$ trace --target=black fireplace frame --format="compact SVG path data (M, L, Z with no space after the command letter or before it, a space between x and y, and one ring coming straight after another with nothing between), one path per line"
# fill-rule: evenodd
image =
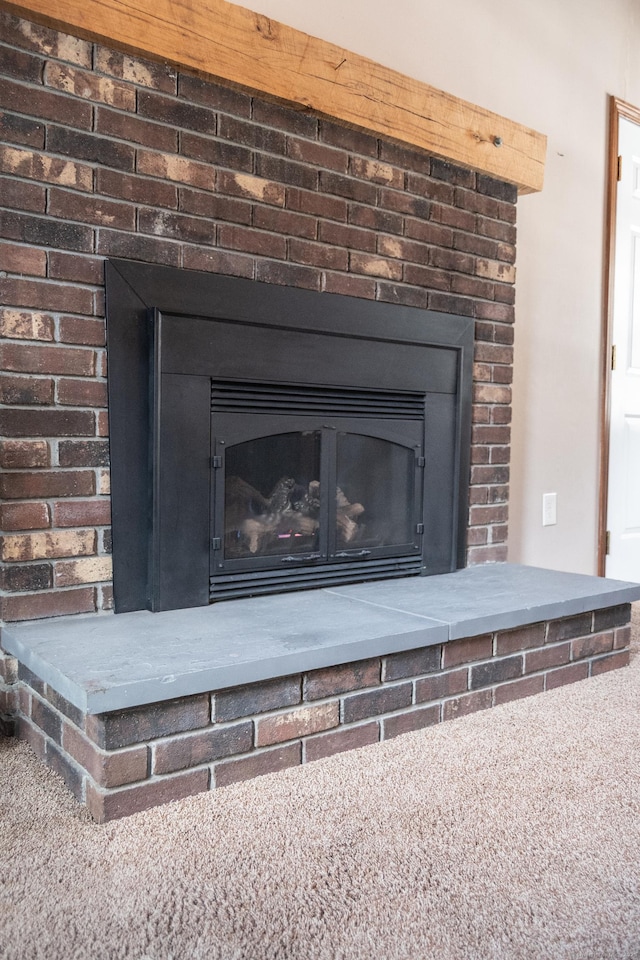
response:
M323 383L384 391L416 391L424 394L431 409L427 469L439 501L425 510L431 545L419 568L406 572L443 573L465 566L470 452L474 322L471 318L391 304L125 260L105 262L115 612L178 609L210 603L211 528L201 518L209 515L211 495L211 380L263 381L265 365L273 382L294 383L302 366L305 383L318 376ZM432 448L440 451L438 461L429 459Z

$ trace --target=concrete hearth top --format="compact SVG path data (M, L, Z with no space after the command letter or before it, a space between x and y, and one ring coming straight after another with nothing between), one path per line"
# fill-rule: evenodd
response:
M139 612L116 615L75 616L6 626L2 632L1 647L85 713L102 713L416 648L640 600L640 584L509 564L491 564L426 578L415 577L215 603L211 606L160 613Z

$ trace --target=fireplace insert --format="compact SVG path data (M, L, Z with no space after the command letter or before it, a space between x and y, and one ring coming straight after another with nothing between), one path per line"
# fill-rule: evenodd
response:
M162 610L206 604L217 599L391 577L446 572L464 564L468 487L473 321L468 318L226 277L112 260L106 264L115 611L142 609Z

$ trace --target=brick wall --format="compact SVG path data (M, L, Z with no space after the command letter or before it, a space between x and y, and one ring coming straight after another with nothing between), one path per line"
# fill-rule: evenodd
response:
M78 800L85 803L97 821L109 820L186 796L322 758L542 692L626 665L629 661L630 608L628 604L498 632L230 689L210 692L102 715L85 715L20 664L18 731L45 763L61 775Z
M1 560L2 617L9 621L111 608L109 469L103 281L103 260L111 255L422 307L476 318L476 358L468 562L506 559L515 259L516 188L345 127L31 24L0 11L0 374Z

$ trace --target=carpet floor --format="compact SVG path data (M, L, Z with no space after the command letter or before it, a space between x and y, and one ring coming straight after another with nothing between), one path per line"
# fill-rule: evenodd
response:
M0 956L6 960L184 960L567 960L640 960L640 652L629 668L353 752L176 803L103 826L94 824L52 773L42 768L24 743L0 740Z

